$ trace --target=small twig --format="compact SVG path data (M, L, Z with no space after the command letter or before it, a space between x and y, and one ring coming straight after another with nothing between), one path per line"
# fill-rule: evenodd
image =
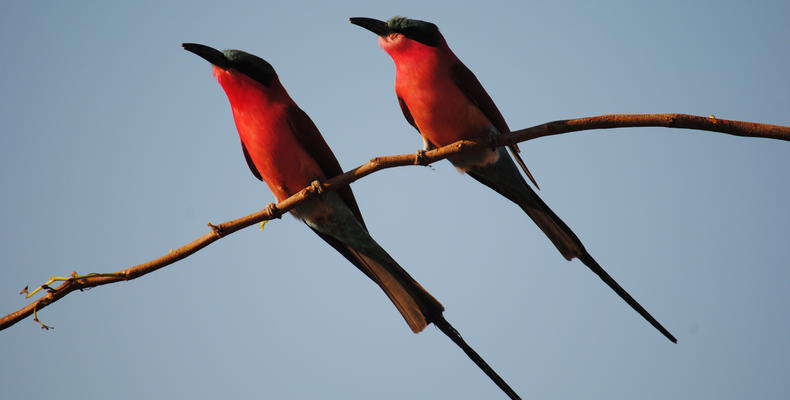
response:
M35 308L34 306L33 313L33 320L40 325L41 329L46 330L53 330L55 326L49 326L45 324L38 319L36 306Z
M37 318L37 311L60 299L73 291L133 279L152 272L189 256L221 238L242 229L260 222L278 218L303 202L321 193L336 190L379 170L409 165L428 165L458 153L488 148L492 145L488 136L476 139L459 141L436 149L409 154L373 158L368 162L322 183L315 182L292 196L276 204L271 204L256 213L217 225L209 223L211 232L156 259L114 273L91 274L66 278L51 277L51 281L30 293L28 297L43 289L47 289L48 293L25 307L0 318L0 330L6 329L32 314L35 321L46 327ZM729 134L737 136L770 138L790 141L790 127L719 119L713 116L705 117L682 114L639 114L635 115L611 115L556 121L504 134L498 137L497 145L504 146L541 137L577 131L629 127L646 127L651 126L703 130ZM47 285L57 281L64 281L58 287L52 288ZM20 292L27 295L27 287Z

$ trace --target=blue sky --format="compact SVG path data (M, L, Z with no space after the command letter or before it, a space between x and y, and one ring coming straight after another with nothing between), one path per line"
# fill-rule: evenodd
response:
M477 74L513 129L559 119L614 113L678 112L790 126L790 27L788 2L508 2L468 5L425 1L373 3L154 2L119 5L102 2L8 3L0 15L0 41L2 45L0 171L3 267L0 271L0 312L5 314L26 304L18 289L42 283L49 275L112 271L152 259L206 232L206 223L225 221L263 208L272 198L266 187L251 176L243 159L227 101L205 61L181 49L182 41L250 51L270 61L295 101L312 117L346 170L378 155L414 152L421 142L402 117L393 92L394 67L371 34L347 22L347 17L404 15L437 23L457 55ZM566 262L519 208L441 162L430 168L402 168L378 173L352 185L373 237L447 307L446 317L525 399L783 398L790 389L789 264L790 143L658 127L575 133L535 140L521 146L546 202L572 227L599 262L680 340L672 346L577 261ZM458 398L504 398L496 387L436 328L414 336L381 291L301 223L289 216L259 229L241 230L180 263L137 280L73 294L41 312L41 318L57 330L44 333L30 319L0 333L0 384L5 398L56 394L62 398Z

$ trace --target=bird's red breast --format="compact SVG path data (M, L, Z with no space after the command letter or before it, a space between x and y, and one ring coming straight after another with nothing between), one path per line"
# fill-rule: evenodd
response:
M437 47L431 47L397 34L379 38L380 46L391 55L395 64L396 72L395 90L397 95L405 102L415 123L423 136L436 146L446 145L458 140L482 136L487 134L492 124L476 105L471 102L452 78L452 67L460 62L443 39Z
M490 135L495 131L494 125L482 111L477 104L473 103L454 78L454 69L463 65L449 48L442 37L437 47L428 46L398 34L380 38L379 43L393 58L396 68L396 77L395 88L397 96L406 108L415 126L424 138L434 146L444 146L460 140ZM499 152L491 151L481 151L450 157L451 162L462 172L474 166L486 165L497 160Z
M296 106L277 78L268 87L232 69L226 70L214 66L214 74L227 94L240 138L250 157L252 162L277 199L281 201L310 184L314 180L327 178L318 164L303 147L296 136L288 114Z

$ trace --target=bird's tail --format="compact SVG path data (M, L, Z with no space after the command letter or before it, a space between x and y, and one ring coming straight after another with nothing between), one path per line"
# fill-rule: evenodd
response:
M349 219L346 223L345 227L339 226L335 229L325 223L321 226L322 232L312 226L311 229L378 285L390 299L414 333L420 333L431 321L431 316L440 315L444 310L442 305L401 267L375 242L355 219ZM350 230L345 228L353 225L357 226ZM355 231L359 233L346 233L346 231ZM343 240L337 238L342 236Z
M520 400L519 396L507 383L504 379L499 376L496 372L472 347L467 344L460 334L442 315L438 315L437 319L432 321L441 331L463 350L466 355L505 393L513 400Z
M516 143L512 145L508 146L510 151L520 167L524 172L533 184L535 185L536 189L541 190L536 180L526 165L522 158L520 154L520 150Z
M357 259L355 265L361 264L373 279L387 295L402 315L414 333L418 333L444 311L444 307L426 290L382 250L383 255L371 257L356 251L352 250Z
M467 344L460 334L443 316L443 308L440 303L405 271L399 266L387 255L386 258L393 263L388 266L381 265L377 260L385 259L380 256L374 259L360 254L362 260L378 279L374 279L387 294L405 318L414 332L419 332L428 323L432 323L457 345L495 384L513 400L520 400L519 396L473 348ZM392 273L395 269L399 272Z
M513 400L520 400L519 396L473 348L467 344L460 334L443 316L443 308L440 303L405 271L396 264L393 265L404 275L400 279L394 276L399 274L391 274L392 267L385 268L366 256L361 256L370 269L377 276L375 280L390 298L402 314L412 329L416 333L423 329L428 323L432 323L457 345L495 384ZM410 284L402 285L403 277L409 280Z
M493 382L513 400L520 400L519 396L473 348L467 344L460 334L443 316L444 309L440 303L381 249L382 253L373 258L358 253L360 262L364 264L366 269L372 272L374 279L397 307L415 333L421 331L428 323L432 323L464 351L464 352Z
M518 395L505 382L463 339L450 323L443 318L444 307L377 244L357 220L348 214L341 212L317 224L308 224L316 233L342 254L353 264L381 287L402 315L413 332L417 333L423 330L429 323L433 323L466 353L469 358L512 399L519 399Z
M525 181L504 149L500 151L500 156L498 161L483 167L475 167L466 172L472 177L519 205L548 237L564 257L569 260L577 258L596 274L627 303L645 319L671 341L677 343L676 338L665 328L624 289L605 271L587 251L577 236L545 203Z

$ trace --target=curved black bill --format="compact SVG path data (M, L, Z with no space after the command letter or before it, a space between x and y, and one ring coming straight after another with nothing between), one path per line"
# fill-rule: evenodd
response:
M216 66L225 69L229 68L229 64L228 60L222 52L211 47L195 43L183 43L182 46L185 50L189 51L201 57Z
M372 18L360 17L353 17L349 19L350 23L357 25L366 29L380 36L385 36L392 32L384 21L377 20Z

